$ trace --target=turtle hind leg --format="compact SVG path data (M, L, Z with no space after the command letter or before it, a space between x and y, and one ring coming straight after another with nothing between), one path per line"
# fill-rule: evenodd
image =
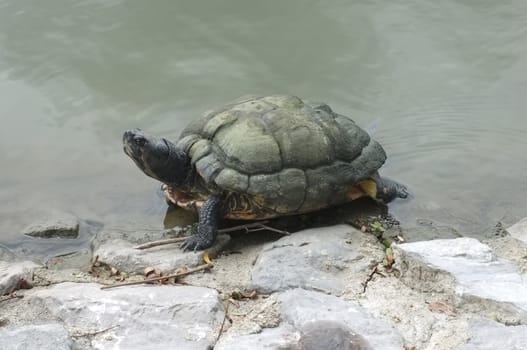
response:
M388 203L396 198L408 198L409 194L407 187L401 184L387 178L383 178L376 174L373 178L377 186L377 190L376 199L384 203Z
M218 196L210 196L205 202L199 212L199 221L197 229L197 233L185 240L181 247L184 251L201 250L207 249L213 245L216 239L221 210L222 209L223 199Z

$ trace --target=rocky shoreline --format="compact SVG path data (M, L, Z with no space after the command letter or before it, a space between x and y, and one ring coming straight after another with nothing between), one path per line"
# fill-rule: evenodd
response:
M411 349L415 350L464 349L527 349L527 218L512 227L482 241L465 237L392 244L389 250L373 235L344 224L308 229L284 236L259 232L235 236L221 235L216 245L204 256L203 252L182 253L176 243L142 250L134 248L138 243L179 236L182 230L139 231L105 228L95 236L89 253L80 253L54 258L41 265L31 261L21 260L7 250L0 252L0 332L0 349L210 349ZM144 280L145 267L165 276L179 269L201 265L210 257L214 267L185 276L175 284L171 281L101 289L105 285Z

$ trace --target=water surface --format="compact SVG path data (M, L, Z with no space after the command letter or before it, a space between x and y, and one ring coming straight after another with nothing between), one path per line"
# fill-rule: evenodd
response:
M126 128L137 127L175 139L186 123L203 112L242 95L284 93L329 103L337 111L351 116L385 146L390 158L381 173L408 184L414 198L391 204L391 212L408 226L423 218L453 226L466 235L483 235L500 220L509 225L527 214L527 188L527 98L527 2L522 0L494 1L457 0L435 1L286 1L249 2L237 0L216 2L192 1L0 0L0 242L13 247L21 246L20 230L42 210L53 209L72 212L80 217L110 225L125 224L148 228L162 227L166 207L156 192L159 184L143 175L122 152L121 135Z

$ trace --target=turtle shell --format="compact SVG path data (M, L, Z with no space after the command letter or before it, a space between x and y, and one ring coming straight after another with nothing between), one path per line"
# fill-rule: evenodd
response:
M209 112L189 125L181 135L177 145L187 152L197 172L210 191L224 191L243 195L258 203L259 207L269 209L278 215L307 212L349 201L349 192L353 186L374 174L384 163L386 156L381 146L349 118L335 113L326 104L305 102L296 97L283 95L262 97L246 97L233 102L218 110Z

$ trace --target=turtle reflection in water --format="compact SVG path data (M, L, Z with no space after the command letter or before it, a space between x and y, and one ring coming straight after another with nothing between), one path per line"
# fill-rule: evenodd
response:
M145 174L167 185L166 195L168 200L184 208L199 208L199 221L196 234L189 237L181 247L185 250L207 249L215 242L219 220L223 217L232 219L255 220L311 212L332 206L345 203L364 196L369 196L385 204L398 197L406 198L408 193L405 186L379 176L378 171L385 161L386 155L383 148L349 118L333 112L328 105L321 103L310 103L293 96L277 95L264 97L246 97L233 102L217 110L207 113L187 126L175 143L163 138L154 137L138 129L127 130L123 135L124 151Z

